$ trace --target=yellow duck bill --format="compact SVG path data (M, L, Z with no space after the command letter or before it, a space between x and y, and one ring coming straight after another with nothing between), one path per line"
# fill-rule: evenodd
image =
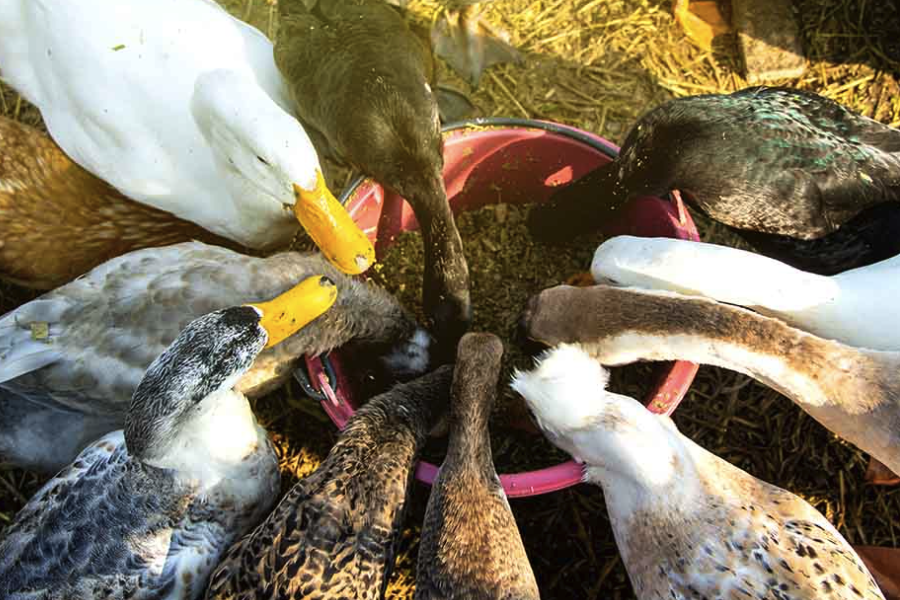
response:
M365 272L375 261L375 250L368 238L356 225L344 207L340 204L327 187L321 172L317 168L315 189L310 191L294 184L295 201L294 212L300 223L310 236L316 245L333 265L345 273L355 275Z
M261 312L260 325L266 330L268 337L266 348L272 347L298 331L328 310L334 303L337 297L337 289L333 281L325 276L317 275L308 278L296 286L267 302L253 303L248 305Z

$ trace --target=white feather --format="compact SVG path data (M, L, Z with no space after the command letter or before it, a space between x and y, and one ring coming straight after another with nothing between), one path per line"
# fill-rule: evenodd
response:
M135 200L169 212L243 244L257 248L288 242L299 226L287 206L295 202L291 182L301 185L314 180L319 161L308 137L291 113L292 102L273 58L272 45L259 31L235 18L209 0L4 0L0 9L0 63L4 80L40 109L51 136L73 160ZM222 106L205 104L204 87L216 87L216 98L228 87L232 114L215 110ZM219 131L230 131L228 136L208 137L209 124L202 130L194 116L198 111L217 120Z
M900 320L900 256L829 277L806 273L767 257L724 246L664 238L645 238L619 236L606 241L597 248L592 264L592 275L597 282L679 292L685 294L702 296L753 309L763 314L774 316L816 335L855 346L879 350L900 350L900 328L883 326Z

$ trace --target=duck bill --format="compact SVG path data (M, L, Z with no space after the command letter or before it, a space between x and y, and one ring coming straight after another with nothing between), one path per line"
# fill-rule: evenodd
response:
M266 330L268 337L266 348L272 347L290 336L327 311L337 299L337 289L333 281L326 277L317 275L308 278L296 286L267 302L249 304L262 313L259 324Z
M295 201L294 212L300 223L328 260L336 267L345 273L353 275L365 272L375 261L375 250L368 238L356 225L344 207L340 204L327 187L321 172L317 168L315 189L307 190L294 184Z

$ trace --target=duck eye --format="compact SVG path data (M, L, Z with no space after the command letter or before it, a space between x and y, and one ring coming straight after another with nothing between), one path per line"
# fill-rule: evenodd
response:
M270 163L260 156L258 155L255 157L262 163L267 166L270 166Z

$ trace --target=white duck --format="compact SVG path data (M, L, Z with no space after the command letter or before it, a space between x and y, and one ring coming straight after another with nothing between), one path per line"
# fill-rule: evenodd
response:
M338 290L326 277L312 277L270 302L230 307L201 317L191 322L149 368L134 393L124 429L106 435L84 449L75 461L53 478L20 510L0 545L0 597L9 600L116 598L193 599L202 595L209 575L229 546L267 513L277 496L280 478L276 454L263 428L259 427L246 397L232 388L260 351L274 345L322 314L335 300Z
M291 101L273 58L271 43L259 31L229 15L212 0L85 0L74 3L63 0L5 0L0 5L0 76L40 110L52 138L77 163L133 199L198 224L212 232L252 248L263 249L287 244L296 232L298 218L329 259L343 271L354 274L364 271L374 260L374 249L325 185L316 152L304 129L291 113Z
M590 272L597 283L675 291L683 294L696 295L747 307L766 315L777 317L805 331L850 345L877 350L900 350L900 328L886 325L900 321L900 256L831 276L825 276L804 272L773 259L738 249L718 245L665 238L645 238L629 236L618 236L605 241L596 249Z
M579 346L561 345L541 357L534 371L516 374L511 387L522 394L547 438L585 464L585 481L602 486L616 542L638 599L689 598L759 598L809 600L828 597L841 600L883 599L882 593L858 555L827 519L799 496L759 480L704 449L680 433L669 418L651 413L634 399L606 391L608 372Z

